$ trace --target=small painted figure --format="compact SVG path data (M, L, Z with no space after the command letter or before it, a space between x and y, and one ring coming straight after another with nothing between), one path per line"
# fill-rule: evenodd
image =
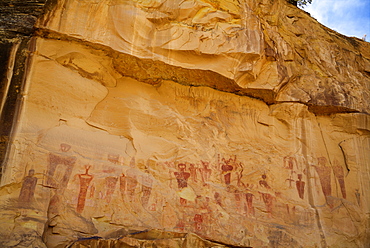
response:
M200 170L202 178L203 185L205 186L209 180L210 176L212 172L212 171L209 167L209 162L206 162L201 160L201 161L203 168L200 168Z
M239 169L237 173L236 171L237 177L237 186L239 187L243 186L243 187L245 186L243 182L241 180L243 176L243 174L244 168L243 163L239 162L241 163L235 163L235 165L236 165L241 169Z
M198 170L192 162L189 167L190 174L191 176L190 178L195 182L197 182L197 170Z
M195 214L194 219L195 226L195 230L198 232L202 231L202 228L203 218L201 214Z
M289 176L291 177L285 180L286 181L290 182L289 183L289 188L293 188L292 183L296 180L292 179L292 176Z
M185 173L186 165L187 164L181 163L178 166L180 172L174 172L176 178L177 180L179 190L180 189L187 187L187 182L190 176L190 173L186 172Z
M295 164L297 168L297 160L293 157L286 156L285 158L284 156L284 168L291 170L295 169L294 168L294 166Z
M112 162L114 164L118 164L119 162L119 155L117 154L108 154L108 161Z
M241 191L236 189L234 192L235 202L235 209L237 213L244 214L243 203L242 198L244 195Z
M267 214L268 212L268 217L272 218L272 205L274 197L270 194L266 192L260 192L260 193L262 196L263 201L265 204ZM262 180L259 181L259 185L267 189L271 189L271 188L268 184L266 180L267 177L264 173L262 176Z
M95 194L95 189L96 189L94 184L90 186L90 196L88 197L93 198L94 198Z
M128 176L127 178L126 176L126 180L127 192L130 197L131 197L135 194L135 190L138 183L136 177L137 176Z
M221 197L219 193L217 192L215 192L214 197L217 204L222 207Z
M27 205L31 203L33 200L35 190L37 182L38 179L34 176L35 171L32 169L30 169L27 176L23 179L23 182L18 200L23 204Z
M137 178L137 172L135 166L135 157L133 157L130 162L130 170L129 168L126 172L127 177L126 178L126 188L127 192L131 199L131 201L133 196L134 196L136 188L138 183Z
M179 172L174 172L174 174L177 180L178 186L179 189L181 190L187 187L188 183L188 180L190 176L190 173L185 171L186 167L186 165L187 164L182 163L178 164ZM180 197L180 204L182 205L186 205L187 201L185 198Z
M120 190L122 199L124 202L125 197L124 197L126 193L126 177L124 173L122 173L122 175L120 177Z
M319 157L318 160L318 166L314 166L315 169L319 176L320 181L323 193L326 199L327 200L330 195L331 197L331 168L326 166L327 160L325 157Z
M306 182L302 181L302 174L298 174L298 181L296 181L296 187L300 198L303 199L304 199L304 191L305 183Z
M236 160L236 155L235 155L233 160L231 156L230 159L226 160L225 158L222 158L223 163L221 167L222 173L224 176L224 180L226 185L230 185L231 181L231 171L234 169L234 165Z
M93 176L88 174L88 172L91 167L90 165L85 165L85 172L84 174L80 174L78 175L80 180L80 190L78 198L77 208L77 212L80 213L82 213L84 209L87 191L88 189L88 187L93 178Z
M245 194L247 205L247 216L254 216L253 198L255 196L251 193L247 193Z
M68 152L71 148L71 146L67 144L63 143L61 143L60 146L61 151L64 152Z
M335 160L335 166L333 166L333 170L334 174L337 179L339 183L342 195L345 200L346 198L346 191L344 177L344 172L343 167L339 165L339 162Z
M109 177L105 178L105 186L106 190L105 199L108 204L110 203L112 196L115 190L117 181L118 181L118 177Z
M260 177L262 177L262 180L259 181L259 185L264 187L268 189L270 189L270 187L267 182L266 180L267 176L264 174Z
M262 194L262 198L265 204L266 210L267 214L268 212L268 217L272 218L272 212L273 206L272 208L273 202L274 197L270 194L266 193L260 193Z
M150 175L148 170L146 170L146 174L143 176L142 177L142 195L141 200L143 208L144 207L146 207L149 201L151 193L153 180Z

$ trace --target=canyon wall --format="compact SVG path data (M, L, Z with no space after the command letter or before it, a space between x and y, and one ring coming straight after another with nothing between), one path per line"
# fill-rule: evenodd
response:
M370 242L370 44L359 39L346 37L321 25L308 14L283 0L90 0L54 0L36 5L44 11L33 15L27 32L5 26L2 38L3 54L1 113L2 171L0 193L0 243L2 247L183 247L366 247Z

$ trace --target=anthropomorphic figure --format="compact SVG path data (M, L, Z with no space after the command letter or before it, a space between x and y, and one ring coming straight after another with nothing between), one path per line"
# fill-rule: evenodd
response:
M114 164L119 164L119 155L117 154L108 154L108 161L112 162Z
M333 204L331 198L330 199L331 193L331 167L327 166L326 167L327 159L324 157L319 157L318 159L317 157L318 163L318 165L314 167L316 171L319 176L320 181L323 194L324 194L327 204L331 207L333 207Z
M234 156L234 159L231 158L227 160L224 158L222 158L223 163L221 167L222 173L224 176L224 181L226 185L230 185L231 181L231 172L234 168L233 164L234 165L236 160L236 156Z
M123 201L125 201L126 187L126 175L123 173L122 173L119 179L120 183L120 190L121 196Z
M86 165L85 168L85 172L84 174L80 174L78 175L80 180L80 189L78 199L77 207L77 211L78 213L82 213L84 209L86 198L86 196L89 185L93 178L93 176L88 173L88 172L91 167L91 165Z
M209 162L206 162L201 160L201 161L203 168L200 169L201 174L202 178L203 185L205 186L209 180L210 176L212 172L212 171L209 167Z
M272 218L272 214L273 202L274 198L270 193L262 191L262 192L259 193L262 195L262 199L265 204L266 210L267 214L268 212L268 217ZM262 176L262 180L259 181L259 185L268 190L271 189L271 188L267 182L267 177L264 173Z
M254 216L253 198L255 196L251 193L249 192L245 194L247 205L247 216Z
M174 174L176 178L178 185L178 187L181 191L182 190L187 187L188 183L188 180L190 176L190 173L185 171L186 169L186 164L182 163L178 164L179 172L174 172ZM180 204L182 205L186 205L187 200L181 197L180 198Z
M337 179L338 180L342 195L345 200L346 198L346 191L344 177L344 170L342 166L341 167L339 163L335 158L334 163L333 170L334 174Z
M149 201L151 193L152 188L153 180L150 175L148 170L146 170L146 174L142 176L142 195L141 200L143 208L144 207L146 207Z
M130 162L130 170L129 168L126 172L126 189L130 199L131 202L135 193L136 188L138 183L137 178L137 171L135 162L135 158L133 157Z
M27 176L23 179L23 183L21 189L20 194L18 199L21 204L26 204L23 206L26 206L30 204L33 201L34 195L35 190L37 182L38 179L34 176L35 171L32 169L30 169Z
M268 184L266 180L267 176L264 174L260 177L262 177L262 180L259 181L259 185L267 189L270 189L271 188Z
M195 214L194 218L195 230L198 232L202 231L202 228L203 218L201 214Z
M297 162L296 158L288 156L287 156L285 157L284 158L284 168L291 170L295 169L294 168L294 164L297 168Z
M195 167L195 164L191 163L189 167L190 174L191 176L190 178L195 182L197 182L197 172L198 168Z
M298 174L298 181L296 181L296 187L300 198L303 199L304 199L304 193L305 183L306 182L302 181L302 174Z
M188 180L190 176L190 173L185 171L186 169L186 164L182 163L178 164L179 172L174 172L176 178L177 180L179 190L180 189L187 187L188 183Z
M106 178L105 179L105 189L106 187L105 199L108 204L111 202L112 196L115 190L118 179L118 177L108 177Z

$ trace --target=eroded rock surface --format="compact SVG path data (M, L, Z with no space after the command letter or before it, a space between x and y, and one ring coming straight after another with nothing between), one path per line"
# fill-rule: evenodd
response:
M4 247L154 247L364 247L369 243L370 183L369 173L370 131L369 102L370 44L357 39L345 37L319 24L306 13L284 1L223 0L211 1L120 0L86 1L59 0L49 2L25 46L28 50L22 74L6 69L10 79L21 75L18 104L13 106L14 123L2 115L2 121L11 127L11 136L7 136L0 192L0 244Z

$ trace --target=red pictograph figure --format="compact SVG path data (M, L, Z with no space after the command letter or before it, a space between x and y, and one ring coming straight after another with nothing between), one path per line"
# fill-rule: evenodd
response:
M289 181L289 188L293 188L293 185L295 181L293 178L293 174L295 173L294 168L295 166L297 170L298 168L298 164L296 158L288 156L284 157L284 168L290 170L290 174L289 178L284 181Z
M126 178L126 189L128 194L130 198L130 200L132 200L135 193L136 188L138 183L137 178L137 173L135 169L135 158L133 157L130 162L130 170L129 168L126 172L127 177Z
M122 173L119 180L120 180L120 191L123 202L125 200L126 188L126 177L124 173Z
M23 179L23 182L18 200L22 205L22 206L26 207L32 202L34 198L34 194L37 182L38 179L34 176L35 171L32 169L30 169L27 176Z
M302 199L304 199L304 193L305 183L306 182L302 181L302 174L298 174L298 181L296 181L296 186L298 193L299 197Z
M119 164L119 155L117 154L108 154L108 161L112 162L114 164Z
M179 172L174 172L174 174L177 180L179 190L180 189L187 187L188 182L187 182L190 176L190 173L185 171L186 169L186 164L182 163L180 163L179 165L178 163Z
M333 170L334 174L337 179L339 183L342 195L345 200L346 198L346 191L344 177L344 172L343 168L339 165L339 162L335 160L335 166L333 166Z
M322 191L329 206L331 206L331 201L329 200L329 196L331 196L331 168L326 166L327 160L325 157L319 157L318 160L318 165L314 167L316 171L319 176L320 182L321 183Z
M189 166L189 169L191 177L190 178L195 182L197 182L197 170L199 169L194 166L196 165L191 163Z
M236 189L234 192L235 202L235 208L236 212L241 214L245 213L242 211L244 211L243 207L243 203L242 199L244 195L242 192Z
M245 194L247 205L247 216L254 216L255 212L254 214L253 199L254 195L251 193L247 193Z
M69 150L70 150L71 146L67 144L61 143L60 148L63 154L57 153L49 153L49 162L46 175L46 186L49 187L58 189L58 193L61 194L63 193L65 188L66 188L70 178L74 165L76 161L76 157L66 155Z
M284 158L284 168L287 169L292 170L294 169L294 165L295 165L297 169L297 160L293 157L287 156L285 157Z
M91 167L91 165L85 165L85 172L84 174L80 174L78 175L80 180L80 190L78 198L77 208L77 212L80 213L82 213L84 209L87 191L88 189L88 187L93 178L93 176L88 174L88 172Z
M181 190L187 187L188 183L189 182L187 182L190 176L190 173L185 171L186 169L186 164L182 163L180 163L179 165L178 163L179 172L174 172L174 174L177 180L178 186L179 189ZM180 202L182 205L186 205L187 200L181 197L180 198Z
M271 194L264 192L260 192L260 193L262 196L263 202L265 203L266 211L267 212L269 217L271 218L272 216L273 202L274 198ZM267 177L264 173L262 176L262 180L259 181L259 185L267 189L271 189L271 188L266 181Z
M262 194L262 198L265 204L266 209L266 213L267 212L269 217L271 218L272 216L273 202L274 198L271 194L265 193L260 193Z
M88 197L93 198L94 198L95 194L95 189L96 189L94 184L90 186L90 196Z
M221 195L217 192L215 192L214 196L216 203L222 207Z
M195 230L198 232L202 231L202 228L203 218L201 214L195 214L194 218Z
M105 199L108 204L111 202L112 196L115 190L118 179L118 177L108 177L106 178L105 179L105 189L106 187Z
M286 181L290 182L289 183L289 188L293 188L292 183L296 181L290 176L291 177L285 180Z
M224 181L226 185L230 185L231 181L231 172L234 168L234 166L236 159L236 154L234 157L234 160L231 156L230 159L226 160L225 158L222 158L222 162L223 162L221 166L222 173L224 177Z
M68 155L68 153L71 148L69 144L62 143L60 146L61 153L49 153L49 158L46 175L46 179L42 184L47 187L56 189L55 193L51 199L49 204L48 213L53 214L58 214L60 209L61 197L64 193L69 181L71 175L76 161L76 157Z
M265 188L269 189L271 188L268 184L266 180L267 176L264 174L260 177L262 177L262 180L259 181L259 185Z
M209 180L210 176L212 172L212 171L209 167L209 162L206 162L201 160L201 161L203 168L200 168L201 175L203 184L205 186Z
M245 186L243 182L241 181L243 174L244 168L243 163L239 162L241 163L235 163L235 165L239 168L241 168L237 171L239 172L236 172L237 178L237 186L239 187L243 186L243 187Z
M152 188L153 180L150 175L148 170L146 170L146 174L142 176L142 195L141 200L143 208L144 207L146 207L149 201L151 193Z

